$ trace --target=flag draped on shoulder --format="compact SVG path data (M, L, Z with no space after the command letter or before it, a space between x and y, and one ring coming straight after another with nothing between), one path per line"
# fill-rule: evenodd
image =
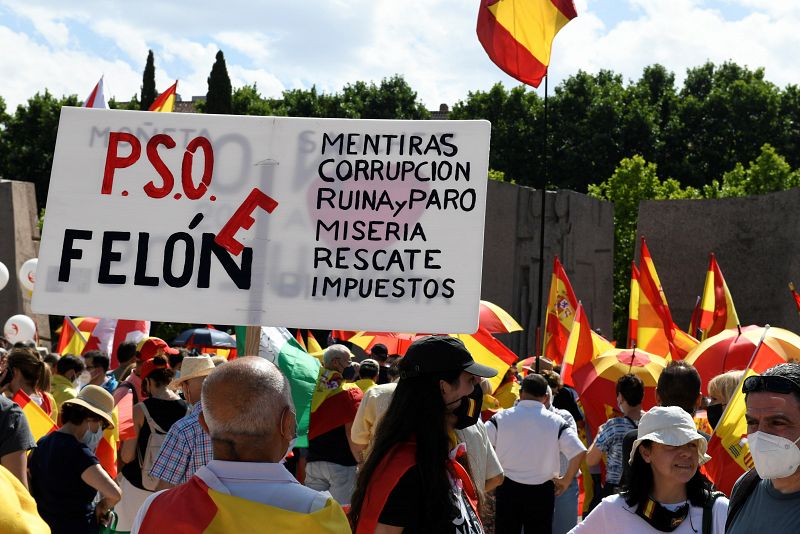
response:
M547 68L550 62L552 43L557 33L571 20L576 17L577 13L572 0L481 0L477 24L477 32L478 38L489 57L499 68L523 83L537 88L547 73Z
M100 108L107 109L108 107L104 93L103 77L102 76L92 91L83 103L81 107L90 108Z
M57 430L57 425L38 404L34 401L20 388L11 399L18 404L26 417L31 433L36 441L53 431Z
M630 349L637 341L638 318L639 310L639 297L640 293L639 282L639 271L635 262L631 262L631 278L629 304L628 337L627 345Z
M354 383L347 383L339 372L320 367L318 376L311 404L311 415L308 435L308 439L313 439L348 423L352 422L363 394L360 388Z
M570 333L564 358L561 373L564 383L579 389L579 385L574 383L574 373L582 367L588 364L599 355L614 348L613 344L592 330L582 304L578 303L574 322Z
M700 306L700 315L698 327L702 332L701 341L713 336L729 328L736 328L739 324L738 316L729 290L713 252L710 256L709 265Z
M697 340L677 327L673 321L670 310L654 265L644 238L642 238L641 257L639 279L639 300L637 324L637 347L650 353L669 359L680 360L698 344Z
M150 107L148 111L163 112L171 112L174 110L174 106L176 99L176 94L178 81L177 81L165 91L158 96Z
M557 256L554 260L550 289L548 300L543 345L543 355L558 364L563 361L568 339L575 317L578 301L565 271Z
M259 355L275 363L287 378L291 386L293 402L295 407L297 426L297 447L308 447L307 443L311 409L312 396L315 390L320 367L319 361L303 350L291 335L286 328L270 327L262 327L260 332Z

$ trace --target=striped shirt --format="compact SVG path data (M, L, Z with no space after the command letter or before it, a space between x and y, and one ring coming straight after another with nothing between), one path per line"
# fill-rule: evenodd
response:
M179 485L186 482L202 467L206 466L212 459L212 448L209 436L205 433L200 425L198 418L202 410L201 403L197 402L191 412L171 426L163 443L158 456L150 471L150 475L173 485Z

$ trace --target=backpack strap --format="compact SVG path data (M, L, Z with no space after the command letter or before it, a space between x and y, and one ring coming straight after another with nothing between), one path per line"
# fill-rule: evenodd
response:
M740 483L734 486L731 496L729 504L725 530L727 532L732 524L734 519L744 506L744 505L759 483L761 479L755 469L751 469L742 477Z
M716 491L710 493L703 509L702 528L702 534L712 534L713 518L713 508L716 501L719 497L725 497L724 493Z
M566 430L570 428L570 427L569 423L565 422L564 423L560 425L558 432L558 438L559 440L562 435L562 433Z
M141 405L142 410L147 422L150 427L151 433L157 432L163 435L168 433L162 429L155 421L152 417L147 408L145 403L143 402L139 405Z

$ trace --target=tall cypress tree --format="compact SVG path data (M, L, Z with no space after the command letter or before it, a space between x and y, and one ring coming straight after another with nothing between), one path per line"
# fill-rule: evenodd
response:
M208 90L205 109L205 113L222 114L232 114L232 88L225 61L224 56L222 51L218 51L214 65L208 78Z
M143 82L141 89L140 109L146 111L150 108L156 97L155 75L154 58L152 50L149 50L143 76Z

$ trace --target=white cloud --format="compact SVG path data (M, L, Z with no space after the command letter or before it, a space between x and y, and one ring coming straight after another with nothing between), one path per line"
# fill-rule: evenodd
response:
M256 3L228 0L225 11L207 0L199 0L189 9L160 2L158 16L154 16L155 3L145 1L132 10L129 3L112 0L86 0L76 4L48 0L0 0L11 17L19 17L36 30L28 32L0 18L0 46L15 53L0 56L3 84L0 93L14 106L46 86L56 94L88 91L104 71L109 94L125 100L138 91L148 48L155 50L157 87L162 90L179 78L179 92L186 98L207 93L207 79L218 48L223 48L234 87L256 82L263 95L276 96L285 88L316 87L329 93L358 80L378 82L385 77L401 73L430 109L465 98L469 90L486 90L499 80L508 85L518 84L493 65L482 49L475 34L478 3L443 0L334 0L291 3L268 0ZM800 46L800 2L791 0L576 0L579 15L555 39L551 69L551 87L580 69L595 72L602 68L615 70L628 79L637 79L645 66L659 61L683 80L686 69L711 60L718 64L729 59L752 68L766 66L767 78L782 86L800 79L800 66L793 58Z

